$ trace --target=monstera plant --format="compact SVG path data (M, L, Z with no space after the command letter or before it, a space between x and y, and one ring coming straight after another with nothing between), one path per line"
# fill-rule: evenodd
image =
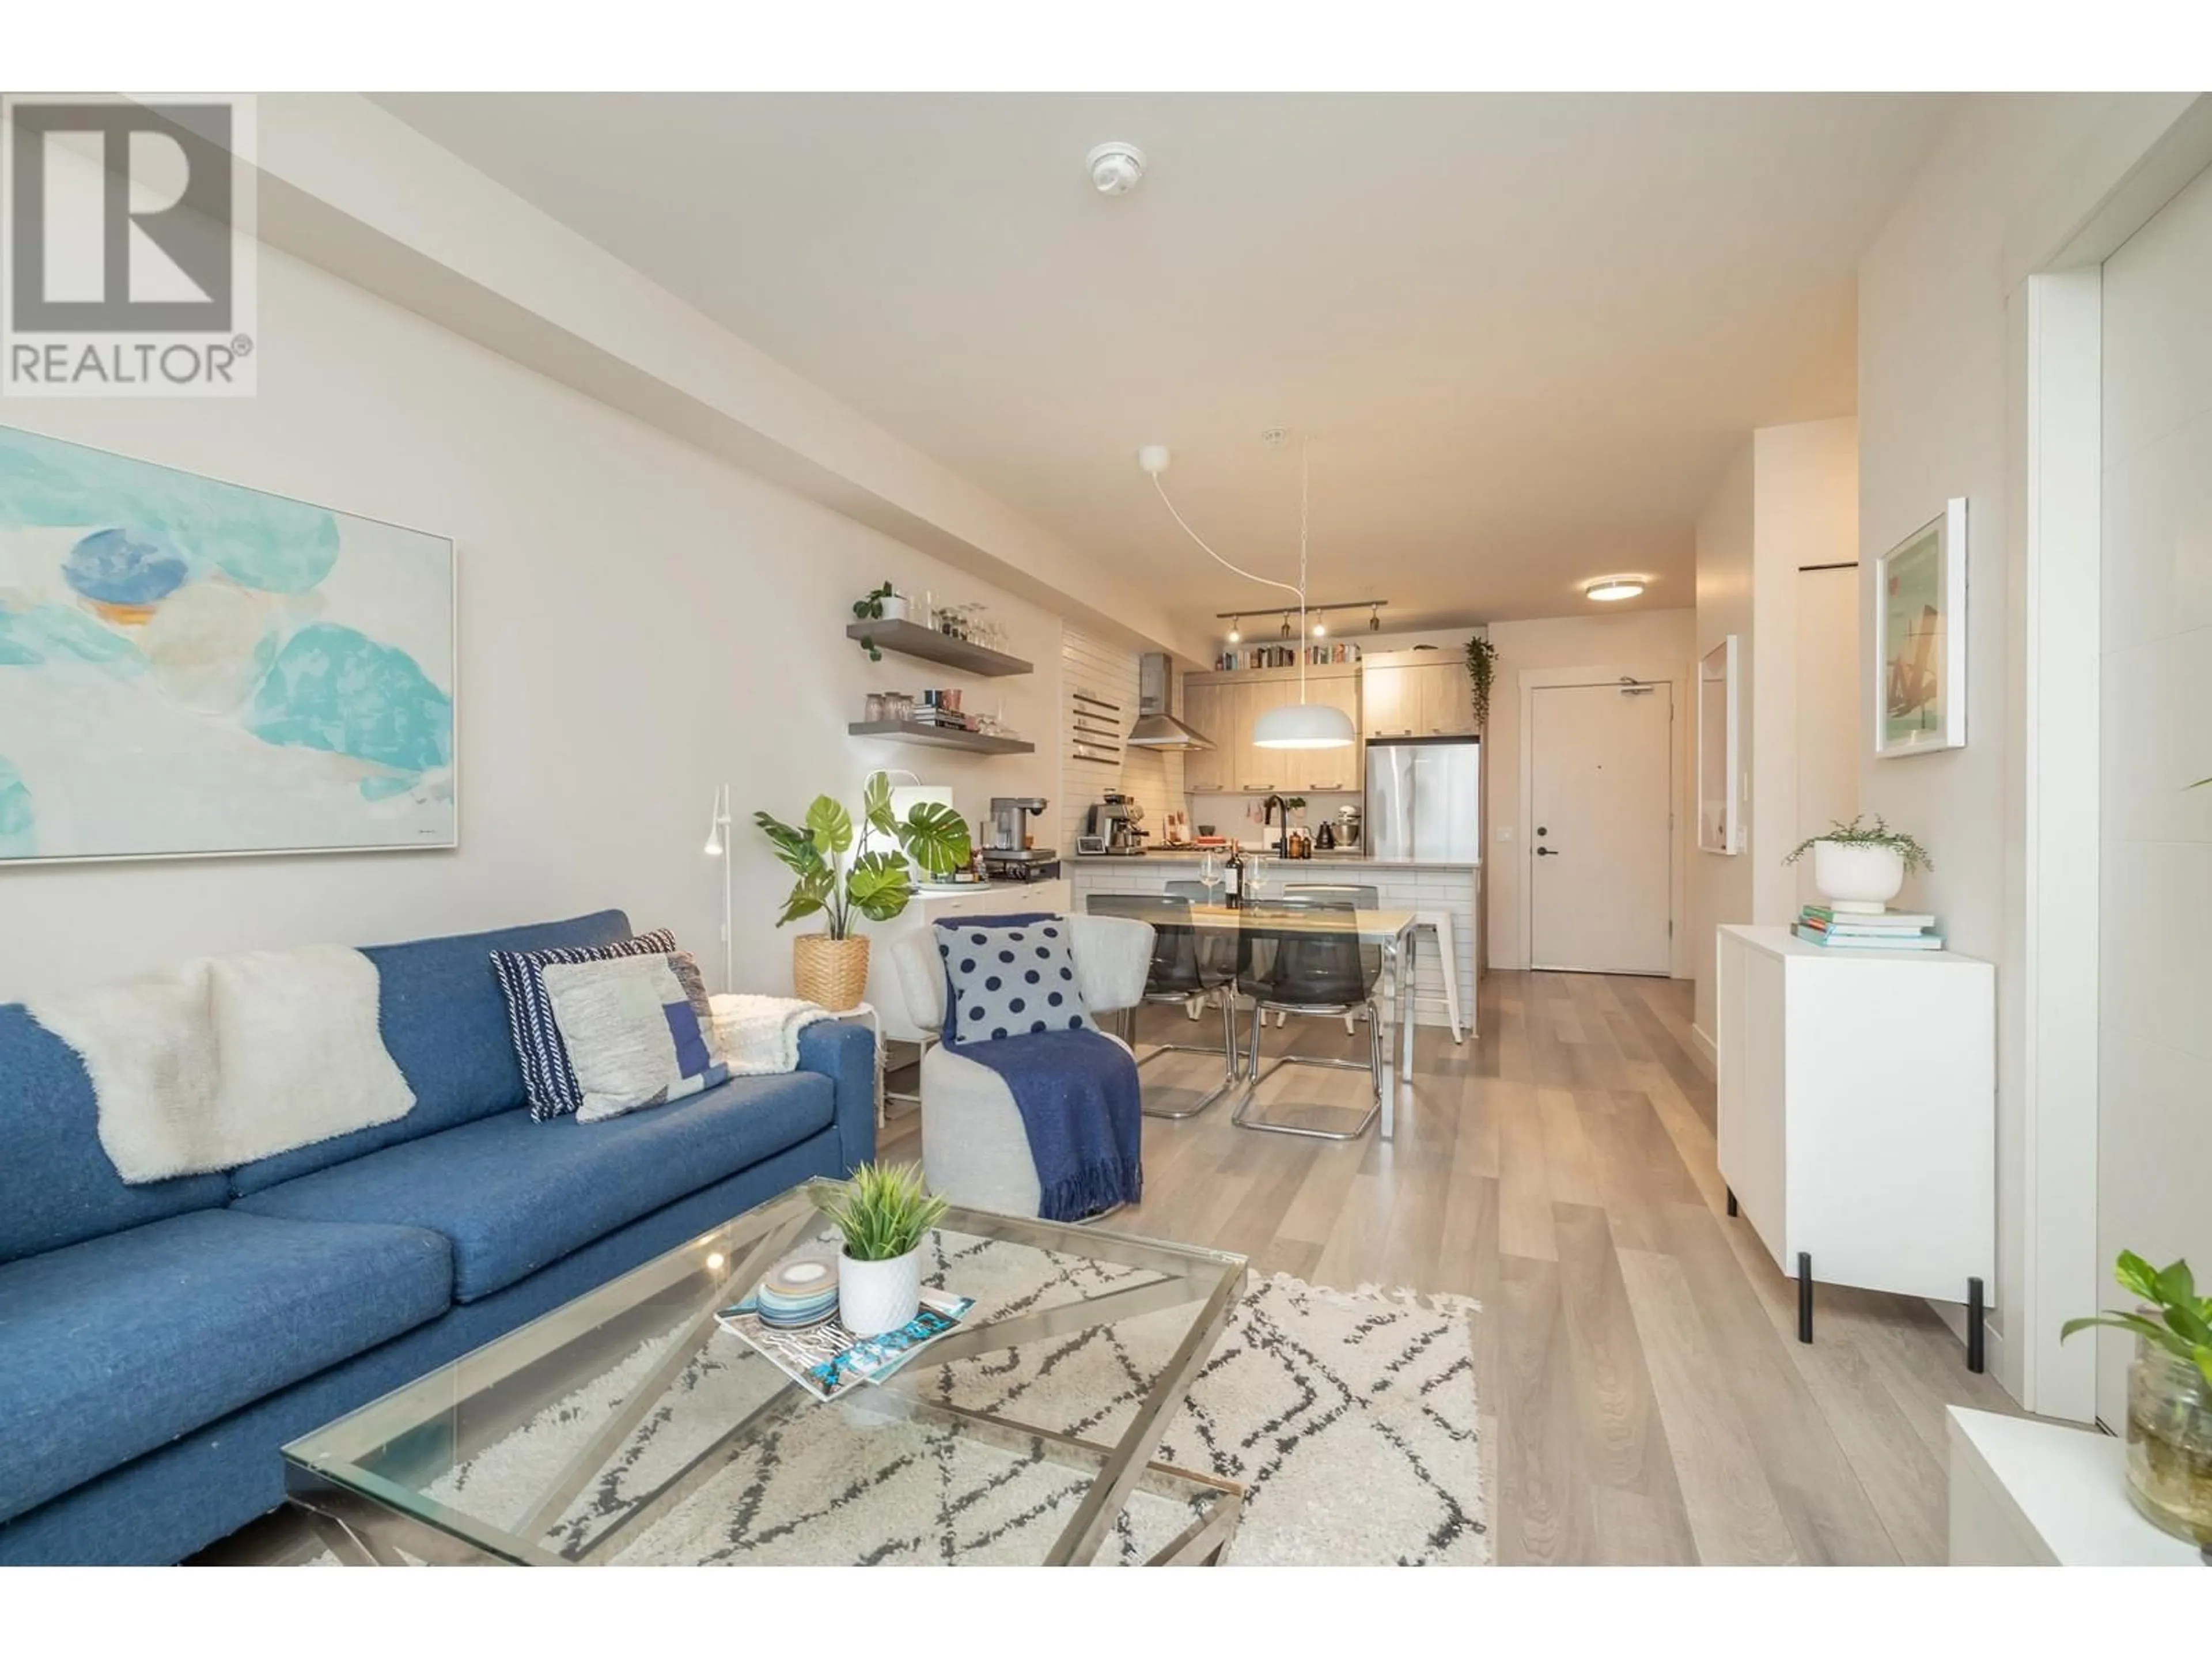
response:
M917 803L902 819L892 811L888 776L880 771L867 779L859 822L834 796L817 796L798 827L781 822L763 810L753 817L781 861L799 876L776 925L819 914L825 919L823 931L794 939L794 980L799 996L836 1012L860 1003L867 975L868 941L853 932L857 919L884 921L901 915L915 891L914 869L940 877L967 864L972 850L965 821L951 807L939 803Z
M799 827L782 823L763 810L754 817L781 860L800 878L787 899L778 926L819 913L826 916L826 933L832 940L849 939L855 916L881 922L898 915L914 894L913 866L939 877L967 865L972 853L966 823L951 806L936 803L918 803L902 821L892 814L888 776L880 771L867 779L860 821L879 843L871 850L854 851L857 842L866 841L848 810L831 795L817 796Z

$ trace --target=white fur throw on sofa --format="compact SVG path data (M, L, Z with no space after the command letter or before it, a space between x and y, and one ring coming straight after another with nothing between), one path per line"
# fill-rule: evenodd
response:
M82 1059L95 1090L99 1139L124 1182L134 1184L224 1169L404 1116L416 1098L380 1038L378 970L362 952L334 945L196 959L132 981L33 1000L29 1012Z

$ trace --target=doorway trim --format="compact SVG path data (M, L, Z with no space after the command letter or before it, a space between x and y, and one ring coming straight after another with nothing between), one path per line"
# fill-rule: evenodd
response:
M1571 668L1523 668L1518 673L1520 927L1525 959L1534 963L1533 692L1540 689L1584 686L1617 686L1626 678L1642 684L1666 684L1670 689L1669 775L1672 784L1668 818L1669 978L1687 980L1694 974L1686 919L1687 871L1681 827L1688 817L1685 801L1690 784L1684 703L1690 685L1688 664L1639 661Z

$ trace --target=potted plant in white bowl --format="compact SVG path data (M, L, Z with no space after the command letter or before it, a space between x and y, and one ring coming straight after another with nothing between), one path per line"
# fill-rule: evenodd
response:
M930 875L943 876L968 864L972 849L964 818L950 806L937 803L917 803L902 820L892 814L888 776L881 771L870 775L865 788L862 821L884 845L856 850L856 828L852 814L830 795L817 796L799 827L785 824L763 811L753 817L781 860L800 878L787 897L777 926L817 913L826 918L824 929L793 940L793 979L798 997L837 1012L860 1003L867 981L869 940L854 931L858 920L886 921L902 914L915 890L909 860Z
M864 1164L855 1168L846 1183L817 1188L815 1202L843 1237L839 1265L839 1304L841 1322L856 1337L869 1337L900 1328L916 1317L920 1306L922 1243L946 1211L946 1200L927 1194L919 1165Z
M1784 858L1784 864L1795 864L1809 851L1814 855L1814 883L1836 910L1850 913L1880 914L1901 889L1906 875L1914 869L1933 870L1932 858L1911 834L1891 830L1878 813L1869 826L1862 814L1847 823L1834 822L1830 830L1802 843Z

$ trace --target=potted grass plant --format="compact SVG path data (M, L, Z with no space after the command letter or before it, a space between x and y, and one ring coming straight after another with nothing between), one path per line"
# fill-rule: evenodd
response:
M839 1269L840 1320L855 1337L869 1337L897 1329L915 1318L920 1309L922 1243L945 1212L946 1200L927 1193L921 1168L912 1164L884 1165L870 1163L856 1166L847 1182L817 1188L815 1202L842 1236Z
M915 892L914 867L939 877L965 866L972 854L965 820L950 806L938 803L917 803L902 820L892 814L888 776L880 771L868 777L858 832L853 815L831 795L817 796L797 827L757 811L753 820L772 844L778 858L799 876L776 926L817 914L825 918L823 929L793 939L793 981L798 997L836 1012L853 1008L861 1000L868 976L869 940L854 931L859 920L883 921L902 914Z
M2164 1529L2205 1548L2212 1548L2212 1297L2199 1297L2189 1263L2180 1260L2160 1270L2136 1253L2122 1251L2115 1267L2115 1280L2140 1303L2136 1312L2107 1311L2069 1321L2062 1327L2062 1340L2094 1326L2128 1330L2136 1340L2126 1395L2127 1472L2130 1497L2142 1514Z
M1814 854L1815 884L1837 910L1878 914L1901 889L1906 875L1914 869L1933 869L1932 859L1911 835L1890 829L1879 813L1869 825L1861 814L1847 823L1837 821L1826 831L1802 842L1784 858L1784 864L1795 864L1809 851Z

